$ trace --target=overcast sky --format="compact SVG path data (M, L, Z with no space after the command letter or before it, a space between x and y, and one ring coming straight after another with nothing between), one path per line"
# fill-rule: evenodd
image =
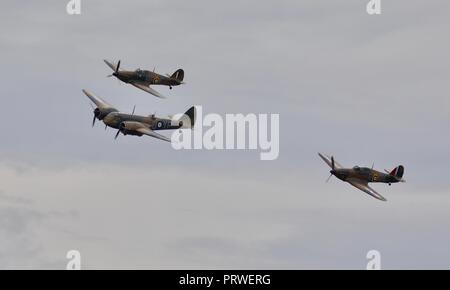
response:
M82 0L82 15L71 16L66 13L66 1L18 1L6 0L0 11L0 55L2 67L0 139L0 268L65 268L67 250L80 250L84 268L195 268L318 269L365 268L367 252L373 248L381 252L382 268L450 268L450 188L449 184L450 64L449 1L382 1L382 15L370 16L365 12L366 0L332 1L196 1L118 1ZM80 91L84 88L98 94L121 110L129 113L136 104L136 113L164 115L183 112L192 105L202 105L204 113L280 113L280 155L276 161L260 161L258 151L176 151L168 144L152 138L120 137L114 141L115 130L105 130L100 123L91 129L92 111L87 98ZM404 164L406 183L392 185L378 184L372 186L389 200L384 204L336 179L325 184L329 169L317 156L318 151L331 154L343 165L375 166L379 171ZM171 74L178 68L184 68L186 84L172 89L157 87L169 99L162 100L106 76L111 70L102 62L104 58L121 61L125 69L145 68Z

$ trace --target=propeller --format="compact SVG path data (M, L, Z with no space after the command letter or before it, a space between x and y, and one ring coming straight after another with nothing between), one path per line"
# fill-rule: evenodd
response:
M123 122L121 124L120 122L119 128L116 134L114 139L117 139L120 133L124 128L125 126Z
M117 139L119 134L121 131L120 129L119 129L116 134L114 139Z
M95 108L93 112L94 114L92 122L92 127L94 127L96 120L100 115L100 113L101 113L99 108Z
M119 71L121 61L119 60L115 70L113 73L107 76L108 77L116 76L116 78Z
M335 157L331 156L331 164L332 170L330 172L330 176L327 178L326 183L328 183L330 179L333 175L333 174L335 171L335 163L334 158Z
M121 61L119 60L117 65L116 68L115 72L116 74L119 70Z
M134 115L135 111L136 105L134 105L133 110L131 115Z

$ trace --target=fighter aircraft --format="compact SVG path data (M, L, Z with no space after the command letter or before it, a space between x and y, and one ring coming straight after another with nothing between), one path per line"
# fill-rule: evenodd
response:
M356 166L352 168L345 168L335 161L333 156L325 156L320 153L318 153L321 159L322 159L331 167L330 176L327 180L328 181L333 175L339 179L348 183L379 200L388 201L368 185L369 182L378 182L390 184L400 182L406 182L403 178L404 167L401 165L390 171L385 170L386 174L369 168Z
M195 107L191 107L181 118L174 120L171 118L159 118L154 115L144 116L135 115L133 110L132 114L123 113L119 111L99 97L83 89L83 93L94 103L96 107L93 112L94 116L92 123L94 127L96 119L104 121L105 128L110 127L118 129L115 138L116 140L120 133L124 135L133 135L138 136L147 135L164 141L171 142L171 139L163 135L157 133L154 131L161 130L182 129L193 128L195 121L196 112Z
M120 70L120 65L121 61L118 62L117 65L107 60L103 60L114 72L110 75L108 77L114 76L118 79L126 83L128 83L157 97L162 98L166 98L161 94L149 86L152 85L165 85L172 89L172 86L177 86L183 84L184 72L182 69L179 69L171 75L164 76L156 73L152 71L137 69L134 71Z

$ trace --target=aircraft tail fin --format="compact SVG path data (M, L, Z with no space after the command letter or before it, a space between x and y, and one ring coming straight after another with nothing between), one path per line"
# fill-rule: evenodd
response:
M392 170L389 174L395 177L400 180L402 179L404 172L404 167L401 165L397 167Z
M180 82L182 82L184 78L184 71L183 69L179 69L175 71L170 77L170 78L175 79Z
M195 106L193 106L187 110L182 116L182 117L178 120L183 122L182 128L187 129L193 129L196 121L196 110Z

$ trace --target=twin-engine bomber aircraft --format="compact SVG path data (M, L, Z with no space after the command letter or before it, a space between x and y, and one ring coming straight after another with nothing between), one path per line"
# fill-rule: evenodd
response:
M83 89L83 92L96 106L93 112L94 116L92 123L94 127L96 119L103 121L105 125L113 128L118 129L115 139L117 138L119 134L140 136L147 135L164 141L171 142L171 139L153 131L160 130L164 130L194 128L196 111L195 107L191 107L182 117L176 120L165 118L157 118L155 115L145 116L134 115L134 109L132 114L122 113L106 102L99 97Z
M166 98L155 90L150 87L150 85L162 85L169 86L170 90L173 86L177 86L183 84L184 72L182 69L179 69L171 75L164 76L151 71L138 69L134 71L120 70L120 59L117 65L106 60L103 61L114 71L109 77L114 76L123 82L128 83L157 97L162 98Z
M318 153L321 158L331 167L330 176L327 180L333 175L339 179L348 183L379 200L388 201L368 185L369 182L375 182L388 183L388 184L400 182L406 182L402 179L404 172L404 167L401 165L397 167L390 172L386 170L386 174L369 168L356 166L350 169L348 168L343 168L340 164L335 161L333 156L329 157L329 156L326 157L320 153Z

